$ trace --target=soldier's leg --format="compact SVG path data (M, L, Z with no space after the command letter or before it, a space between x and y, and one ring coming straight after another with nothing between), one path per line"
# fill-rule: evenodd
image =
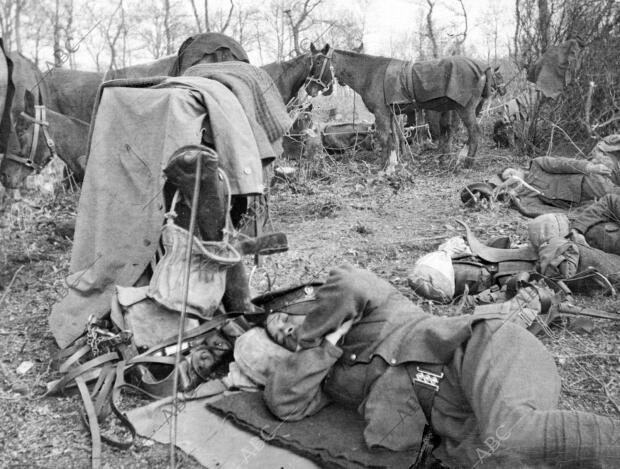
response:
M477 324L465 351L462 368L462 382L463 390L477 419L482 447L473 449L474 464L480 465L486 463L491 467L520 462L539 464L549 463L563 467L620 467L620 421L586 412L557 410L560 387L560 379L553 359L541 342L524 329L514 324L506 323L495 329L499 321L493 320Z

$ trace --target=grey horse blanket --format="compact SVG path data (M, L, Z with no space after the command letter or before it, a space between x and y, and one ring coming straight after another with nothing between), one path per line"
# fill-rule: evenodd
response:
M247 54L239 42L225 34L212 32L195 35L189 38L182 44L178 51L177 56L169 72L169 76L178 76L184 73L186 69L194 65L203 60L205 55L210 55L215 54L218 49L227 49L230 53L230 60L236 60L248 63L250 62ZM209 62L223 62L222 57L215 57L215 60L209 60Z
M417 62L409 62L398 60L391 61L387 68L384 83L386 102L390 104L418 102L423 103L438 98L446 97L465 107L475 95L489 96L488 84L490 80L491 67L463 56L452 56L436 60Z

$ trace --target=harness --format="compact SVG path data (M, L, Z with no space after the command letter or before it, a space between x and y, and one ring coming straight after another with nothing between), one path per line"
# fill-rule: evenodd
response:
M4 156L7 160L11 160L23 165L33 170L38 173L57 155L55 143L48 131L49 123L46 119L46 107L43 105L35 105L35 118L24 112L20 112L20 116L33 123L34 123L33 132L33 136L30 150L28 158L8 153ZM35 161L36 152L38 145L39 135L42 130L42 132L49 150L48 157L39 162Z
M317 55L325 58L322 65L321 70L317 78L313 76L307 76L304 84L304 88L307 92L307 86L311 83L315 83L321 86L321 90L324 91L328 89L331 83L325 83L323 80L323 76L329 64L330 68L331 68L332 57L334 49L330 48L327 53L328 54L318 53ZM311 64L311 71L314 67L314 57Z

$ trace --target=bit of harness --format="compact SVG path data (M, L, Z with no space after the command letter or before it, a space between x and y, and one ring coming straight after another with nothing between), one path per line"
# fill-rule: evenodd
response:
M31 116L25 112L21 112L20 116L33 123L33 136L28 158L7 152L5 159L14 161L27 167L38 173L57 155L55 143L48 131L49 123L46 119L46 107L43 105L35 105L35 117ZM35 161L40 132L42 132L49 150L46 158L39 162Z
M334 49L330 48L326 54L320 52L316 55L324 58L322 65L321 70L317 78L312 75L307 76L304 84L304 88L307 92L307 88L311 83L315 83L321 87L321 91L327 91L331 85L331 79L329 83L323 82L323 77L329 65L331 70L331 66L333 51ZM315 63L312 57L311 68L311 72L314 67Z

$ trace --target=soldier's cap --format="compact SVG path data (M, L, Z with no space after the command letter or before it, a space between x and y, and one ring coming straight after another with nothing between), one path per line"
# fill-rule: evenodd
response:
M474 205L476 200L476 195L480 201L480 199L485 199L490 200L493 194L493 191L495 187L494 185L487 182L479 182L470 184L461 190L460 195L461 201L467 206Z
M252 299L252 303L261 309L263 314L270 314L280 312L292 315L306 315L310 310L316 298L315 293L317 288L324 284L321 282L312 282L287 288L268 292Z

